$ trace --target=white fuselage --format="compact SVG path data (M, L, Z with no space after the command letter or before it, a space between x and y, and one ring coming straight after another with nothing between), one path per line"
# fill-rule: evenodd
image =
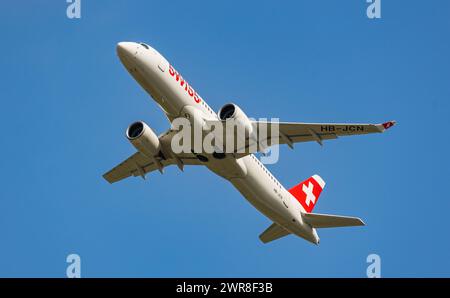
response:
M320 241L316 231L303 221L301 214L304 210L300 203L286 190L270 172L253 154L237 159L229 155L222 159L216 159L211 155L205 154L208 160L204 165L218 175L230 181L238 190L255 208L290 232L316 244ZM202 118L206 120L219 120L218 116L162 55L148 45L131 42L120 42L117 47L119 58L130 73L147 92L151 95L167 116L170 121L179 117L194 119Z

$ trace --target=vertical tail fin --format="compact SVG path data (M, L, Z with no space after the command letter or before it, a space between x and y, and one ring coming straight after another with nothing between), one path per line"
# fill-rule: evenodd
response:
M324 180L318 175L313 175L313 176L304 181L288 190L296 198L304 209L308 213L312 211L322 191L325 186Z

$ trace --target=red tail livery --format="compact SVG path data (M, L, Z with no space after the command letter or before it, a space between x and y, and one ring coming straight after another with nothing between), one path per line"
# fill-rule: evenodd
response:
M315 175L288 190L297 200L303 207L306 212L310 213L313 209L325 185L324 181L319 175Z

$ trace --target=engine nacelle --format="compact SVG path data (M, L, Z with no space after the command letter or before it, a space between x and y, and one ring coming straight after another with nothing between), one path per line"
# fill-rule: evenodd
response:
M133 146L140 152L146 156L152 159L159 154L161 148L161 144L158 137L149 126L145 123L141 121L137 121L132 124L127 128L126 132L126 136Z
M232 103L228 103L221 108L218 114L219 118L224 121L231 119L235 120L237 125L242 125L245 129L246 134L250 137L253 133L253 126L251 122L245 113L236 105Z

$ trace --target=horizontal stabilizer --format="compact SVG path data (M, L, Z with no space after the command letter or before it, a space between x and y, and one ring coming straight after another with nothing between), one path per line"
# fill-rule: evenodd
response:
M260 239L263 243L267 243L276 240L285 236L289 235L290 233L282 227L276 223L273 223L270 227L265 230L259 237Z
M303 220L314 228L330 228L335 227L358 226L365 226L364 222L359 218L355 217L351 217L334 215L325 214L309 213L302 213Z

